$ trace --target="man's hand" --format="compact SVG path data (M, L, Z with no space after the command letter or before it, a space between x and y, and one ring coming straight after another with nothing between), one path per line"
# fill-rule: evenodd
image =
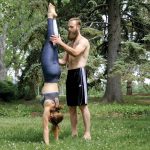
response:
M52 35L50 38L50 42L51 40L53 44L57 44L61 45L62 41L60 37L61 36Z
M74 47L72 47L66 44L61 40L60 36L53 35L50 37L50 41L52 41L54 45L57 44L58 44L69 54L75 57L79 55L83 52L84 52L84 51L86 48L86 44L84 43L88 43L84 40L80 40L80 42Z

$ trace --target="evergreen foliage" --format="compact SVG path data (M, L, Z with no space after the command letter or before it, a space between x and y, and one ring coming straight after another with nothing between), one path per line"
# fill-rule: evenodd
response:
M72 17L80 17L82 21L82 34L90 40L91 50L87 68L88 69L89 85L96 87L96 85L101 86L106 82L102 79L106 79L106 63L108 48L108 9L107 0L62 0L31 0L33 1L27 0L22 1L20 0L1 0L0 31L3 31L3 26L7 24L7 35L5 59L6 68L13 68L15 72L15 76L20 79L19 85L20 89L24 90L23 86L29 86L30 88L29 93L32 93L34 98L37 93L37 84L39 87L43 84L40 62L40 54L45 38L47 23L47 10L48 2L53 2L56 6L58 17L58 23L60 35L65 42L67 42L67 21ZM149 59L150 41L150 20L149 16L150 12L150 1L134 0L121 0L121 25L122 29L121 31L122 41L121 50L119 53L119 57L113 69L112 73L118 73L122 75L122 80L125 81L129 79L136 80L144 80L145 77L149 78ZM66 69L62 69L62 75L60 84L65 82ZM60 57L63 55L63 51L60 47L59 51ZM98 72L99 68L105 68L103 72ZM21 77L17 77L20 71L22 71ZM139 76L133 74L136 70Z
M5 81L0 81L0 100L6 101L7 102L11 101L15 99L17 95L17 86L12 83L12 82L4 80Z

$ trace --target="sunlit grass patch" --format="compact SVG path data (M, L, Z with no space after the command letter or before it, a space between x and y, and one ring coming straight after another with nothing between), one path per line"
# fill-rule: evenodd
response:
M64 109L62 110L64 114L64 119L60 125L61 130L59 140L58 142L55 141L53 136L50 132L50 145L46 146L43 142L43 138L42 119L40 115L33 115L33 112L42 114L43 108L38 102L34 101L35 102L11 103L7 104L7 103L0 105L0 150L47 150L51 149L56 150L110 150L149 150L150 144L150 128L149 124L150 120L150 109L149 105L132 104L122 104L124 105L116 104L103 104L99 102L90 100L89 107L91 114L91 127L92 141L86 141L82 138L84 130L81 112L80 112L78 108L78 137L74 138L71 137L71 129L68 111L67 107L64 102Z
M138 117L150 115L150 106L143 105L145 106L135 104L131 105L123 104L125 105L117 104L107 104L93 103L94 104L90 104L91 110L95 110L90 112L92 113L92 114L97 116L98 117L133 117L138 118Z

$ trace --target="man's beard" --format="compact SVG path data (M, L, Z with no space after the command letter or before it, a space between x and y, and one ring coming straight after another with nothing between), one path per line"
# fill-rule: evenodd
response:
M70 32L69 30L68 35L68 39L72 41L73 40L75 40L78 35L78 31L77 30L73 32Z

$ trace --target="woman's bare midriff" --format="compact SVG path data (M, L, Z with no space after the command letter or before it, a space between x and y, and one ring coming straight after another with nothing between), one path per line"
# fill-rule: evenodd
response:
M44 85L42 89L42 93L47 93L58 92L59 91L58 88L58 83L44 83Z

